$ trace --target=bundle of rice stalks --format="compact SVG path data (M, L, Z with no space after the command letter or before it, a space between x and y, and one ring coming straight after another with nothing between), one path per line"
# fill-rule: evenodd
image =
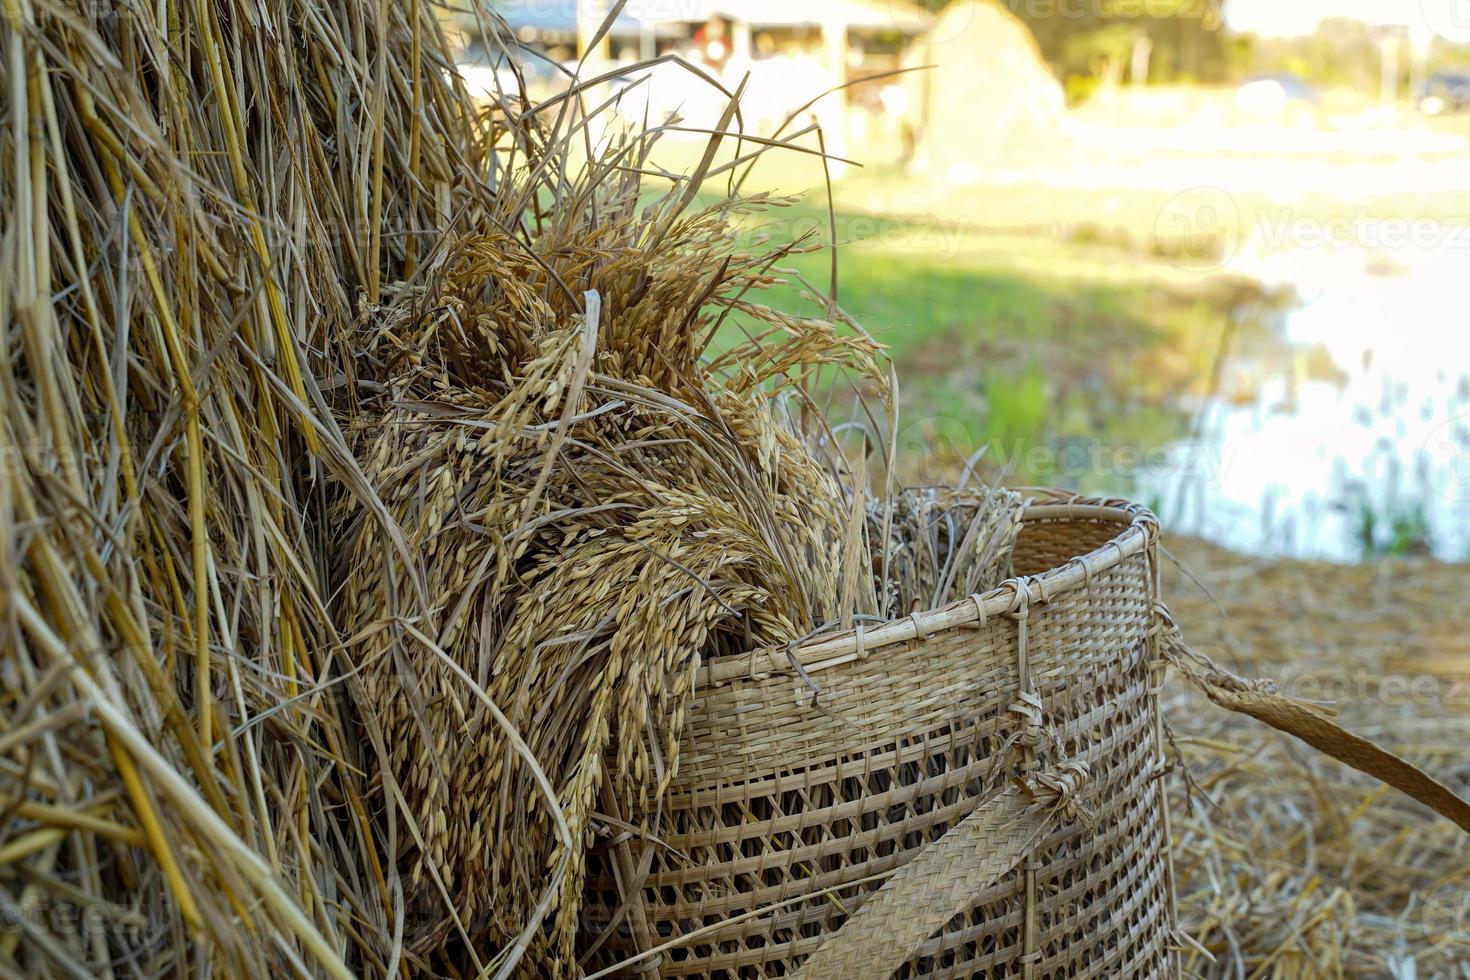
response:
M494 220L529 232L461 239L399 304L368 321L373 362L384 365L384 397L366 406L358 424L367 471L422 572L434 628L406 620L416 582L376 520L357 507L343 617L359 638L353 651L369 692L367 709L384 727L395 765L382 797L409 801L398 854L422 907L444 907L405 937L414 954L475 962L477 949L527 957L520 968L553 975L573 974L583 865L594 816L653 802L678 766L677 744L695 670L702 661L792 640L859 614L874 614L863 510L842 456L811 409L804 381L821 366L845 366L881 392L888 375L877 344L846 326L779 313L752 300L783 251L752 255L735 249L731 213L765 204L760 200L688 209L700 173L644 204L645 182L621 161L647 158L651 137L641 137L579 163L568 140L502 174L510 208L532 199L541 174L556 174L560 205L538 223L513 210ZM718 353L708 348L724 322L743 325L750 340Z
M1011 561L1026 502L1018 492L999 488L939 488L908 489L892 497L891 504L871 507L869 519L870 539L882 542L886 549L881 562L887 571L878 578L888 584L882 607L883 620L901 618L914 612L940 608L960 598L989 591L1011 575ZM890 526L887 534L882 533L885 523Z
M421 267L424 231L480 228L493 196L482 118L445 70L447 50L429 6L349 1L323 6L284 0L225 0L172 4L10 0L0 16L0 224L0 597L0 899L8 923L0 936L0 964L8 975L273 975L395 972L400 897L366 798L372 751L360 755L337 693L354 682L342 667L326 569L334 533L318 516L337 484L372 498L328 408L353 382L354 360L343 355L359 302Z

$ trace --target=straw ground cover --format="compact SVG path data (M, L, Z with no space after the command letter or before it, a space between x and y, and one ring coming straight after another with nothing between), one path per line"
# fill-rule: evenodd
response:
M1176 797L1174 826L1183 924L1216 959L1189 952L1185 965L1190 973L1213 977L1460 976L1470 967L1470 858L1458 829L1395 793L1247 720L1215 711L1177 689L1168 709L1183 756L1196 778L1196 794ZM1166 593L1191 645L1246 676L1276 677L1286 694L1336 705L1346 725L1423 766L1470 796L1470 771L1464 749L1470 738L1470 648L1463 629L1463 600L1470 578L1467 568L1419 559L1396 559L1353 566L1249 559L1194 541L1166 542L1189 575L1166 564Z

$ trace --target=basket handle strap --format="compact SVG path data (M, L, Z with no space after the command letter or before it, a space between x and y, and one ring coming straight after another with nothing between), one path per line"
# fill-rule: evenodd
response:
M860 908L808 958L797 975L798 980L823 980L830 977L889 977L914 955L916 950L955 916L973 905L975 897L1018 866L1060 819L1080 815L1074 801L1087 776L1086 766L1074 763L1040 776L1016 781L928 846L864 901Z
M1470 804L1437 779L1401 757L1349 731L1335 721L1331 709L1280 694L1270 681L1248 682L1215 666L1209 659L1187 648L1176 625L1164 612L1164 646L1171 662L1218 706L1256 719L1267 725L1298 738L1327 755L1398 790L1435 811L1470 834Z

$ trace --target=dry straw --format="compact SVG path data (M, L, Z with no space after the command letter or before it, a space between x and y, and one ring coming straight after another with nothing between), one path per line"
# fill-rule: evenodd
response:
M844 585L865 580L840 561L863 514L840 494L841 455L829 438L819 460L792 433L823 434L804 386L823 364L850 363L882 385L877 348L848 323L787 316L754 301L779 256L739 256L724 228L733 203L692 210L702 179L737 175L708 158L650 210L639 199L648 141L628 140L595 164L580 93L531 108L509 93L482 110L454 79L435 11L428 4L207 2L152 5L6 0L0 26L3 113L0 392L0 574L6 610L0 647L0 890L22 925L0 936L0 964L27 974L395 975L451 967L506 975L566 944L535 926L575 891L573 816L594 805L599 776L579 763L612 725L676 720L684 692L660 684L701 654L807 630L861 603ZM626 792L654 793L675 760L640 753L631 739L622 757ZM449 790L450 749L489 739L501 754ZM617 686L583 686L593 656L650 658ZM771 331L701 364L710 337L736 320ZM495 655L559 664L517 686L495 672ZM601 617L617 600L630 625L607 634ZM464 884L480 848L486 861L482 892ZM387 691L384 679L405 670L425 684ZM497 631L484 656L467 654L484 629ZM477 786L494 805L470 815ZM643 603L617 583L644 582ZM766 147L741 143L742 165ZM546 725L518 734L513 718ZM566 868L548 892L546 868Z
M1470 855L1461 830L1408 799L1240 716L1211 709L1180 686L1165 696L1178 747L1194 778L1188 787L1178 783L1173 809L1182 920L1200 946L1185 955L1186 972L1212 977L1456 976L1470 960ZM1187 573L1165 563L1171 606L1192 643L1242 674L1275 677L1283 689L1300 697L1341 705L1346 724L1424 766L1470 797L1470 769L1464 749L1470 737L1470 642L1464 631L1464 597L1470 577L1465 567L1420 559L1395 559L1352 566L1249 558L1193 541L1170 541L1169 547Z
M477 109L443 70L444 44L431 9L419 4L247 2L99 3L5 0L1 19L0 318L0 588L6 613L0 627L0 889L20 925L0 935L0 963L23 974L73 976L397 972L402 901L366 789L377 755L359 746L342 697L356 685L331 603L325 502L342 491L373 499L328 407L357 383L350 333L360 297L379 298L383 284L414 275L432 242L420 230L481 227L494 191Z

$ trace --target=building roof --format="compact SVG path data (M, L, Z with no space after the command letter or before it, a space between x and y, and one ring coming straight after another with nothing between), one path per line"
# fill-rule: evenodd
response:
M533 30L542 34L558 34L575 35L577 31L577 4L569 2L538 2L534 0L495 0L490 7L502 16L514 31ZM639 37L646 33L665 35L676 21L659 15L668 4L656 4L649 0L633 0L618 17L609 33L615 37ZM639 7L645 8L650 16L639 16Z
M610 31L615 36L630 37L649 32L661 34L672 24L705 21L717 15L759 27L816 26L833 22L873 30L898 30L911 35L924 31L932 24L931 14L907 0L680 0L675 4L665 0L630 0ZM551 3L528 0L500 0L492 5L514 30L531 29L541 32L576 33L576 3Z
M932 25L932 17L928 12L906 0L754 0L695 0L689 7L700 7L704 16L721 15L757 26L799 26L841 23L848 26L876 30L896 30L915 35Z

